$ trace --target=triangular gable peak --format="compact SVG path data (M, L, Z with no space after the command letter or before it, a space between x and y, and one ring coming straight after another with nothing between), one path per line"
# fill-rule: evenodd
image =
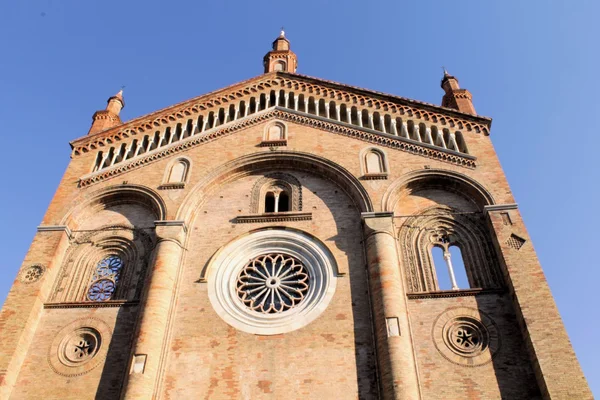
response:
M90 183L89 178L117 169L123 171L124 164L139 164L145 158L157 159L156 154L182 146L186 148L219 136L216 132L232 132L272 117L277 113L277 117L354 137L386 146L468 167L475 167L474 158L468 154L467 145L462 133L466 131L489 134L490 119L466 114L429 104L295 74L277 72L266 74L133 120L114 128L72 141L73 157L95 150L97 155L93 173L81 180Z

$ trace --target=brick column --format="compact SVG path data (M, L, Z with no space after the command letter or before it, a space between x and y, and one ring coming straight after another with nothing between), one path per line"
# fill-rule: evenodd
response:
M500 256L503 273L509 289L519 324L540 389L544 399L594 399L575 354L535 252L515 203L484 207L493 230L496 248Z
M370 289L374 320L380 380L384 399L411 400L420 398L417 376L409 325L405 291L399 263L393 220L393 213L362 213L367 258Z
M122 395L122 399L152 399L157 397L156 390L159 384L165 353L164 351L170 317L173 308L174 296L186 232L185 224L181 221L156 221L156 234L159 240L154 253L152 266L145 283L144 297L140 305L140 314L137 332L133 349L129 375Z
M71 234L67 226L40 226L25 258L18 276L13 284L0 313L0 400L9 398L27 353L32 343L41 316L43 312L43 304L49 296L70 241ZM21 280L23 272L33 265L41 265L45 268L39 280L28 283Z

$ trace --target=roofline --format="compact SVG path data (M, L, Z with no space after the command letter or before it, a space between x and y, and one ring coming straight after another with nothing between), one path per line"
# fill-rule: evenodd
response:
M382 98L393 99L394 101L404 105L410 105L420 107L430 111L440 112L461 118L478 122L483 123L491 124L492 118L490 117L466 113L453 109L421 101L377 91L337 82L295 73L284 72L278 71L277 74L290 77L298 78L317 83L324 83L328 85L360 92L362 94L366 94L372 97L376 96Z
M193 104L203 98L214 96L234 89L265 77L271 77L278 76L302 80L344 90L354 91L368 96L383 99L389 99L402 105L419 107L428 111L438 112L463 119L485 124L491 126L492 119L488 117L469 114L445 107L438 106L430 103L414 100L377 91L340 83L323 79L295 73L276 71L264 73L219 89L189 99L161 109L134 118L117 126L89 135L85 135L75 139L70 142L71 148L80 142L104 135L109 132L120 130L141 121L184 106Z

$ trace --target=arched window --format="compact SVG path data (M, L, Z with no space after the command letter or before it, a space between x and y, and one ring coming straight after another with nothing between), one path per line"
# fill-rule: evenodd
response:
M252 190L250 209L250 213L296 212L302 211L302 189L299 181L292 175L278 172L268 174L257 180Z
M399 232L399 241L403 249L404 265L410 293L431 292L442 290L456 290L473 288L492 289L501 287L503 283L496 257L485 224L469 215L465 216L453 213L450 209L443 207L426 208L422 213L406 219Z
M431 250L431 256L436 275L437 287L438 290L454 290L470 288L469 281L466 272L461 252L459 247L455 245L449 245L449 239L446 237L440 237L440 243L433 246Z
M87 293L87 299L91 301L106 301L111 299L115 293L123 265L122 259L117 255L110 255L98 262L92 276L90 286Z
M284 191L283 191L279 194L278 205L278 211L281 212L285 212L290 211L290 203L289 205L290 198L288 194Z
M286 141L287 137L286 132L286 127L283 123L279 122L275 122L268 125L265 128L263 139L264 146L270 146L277 145L279 146L286 145Z
M265 212L267 213L271 212L275 212L275 203L276 205L275 194L272 192L267 192L267 193L265 197Z
M286 67L286 65L284 61L277 61L274 63L273 70L276 71L285 71Z
M178 189L183 188L189 174L190 165L190 161L184 157L177 159L167 166L167 168L163 182L159 189Z
M267 140L270 141L274 141L283 140L284 138L284 134L282 126L281 126L277 124L274 124L269 127L268 132L268 136Z
M264 202L265 206L264 213L278 212L285 212L290 211L290 197L286 190L285 190L280 187L273 187L268 190L265 196Z
M371 148L362 152L361 163L364 177L376 178L378 177L385 178L387 174L387 170L384 153L377 149Z
M169 175L168 182L169 183L180 182L185 182L186 164L182 161L177 161L172 167Z

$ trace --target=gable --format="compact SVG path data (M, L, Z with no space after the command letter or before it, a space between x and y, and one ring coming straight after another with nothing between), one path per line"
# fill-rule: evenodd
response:
M369 142L471 168L475 166L475 157L468 154L468 147L463 132L488 133L490 120L466 115L449 110L399 98L384 99L374 91L371 98L362 93L351 92L341 85L333 87L325 81L322 86L293 74L268 74L230 88L222 90L129 122L121 126L73 142L73 157L90 152L96 152L92 173L81 178L80 186L84 186L127 170L237 131L272 118L277 118L360 139Z

